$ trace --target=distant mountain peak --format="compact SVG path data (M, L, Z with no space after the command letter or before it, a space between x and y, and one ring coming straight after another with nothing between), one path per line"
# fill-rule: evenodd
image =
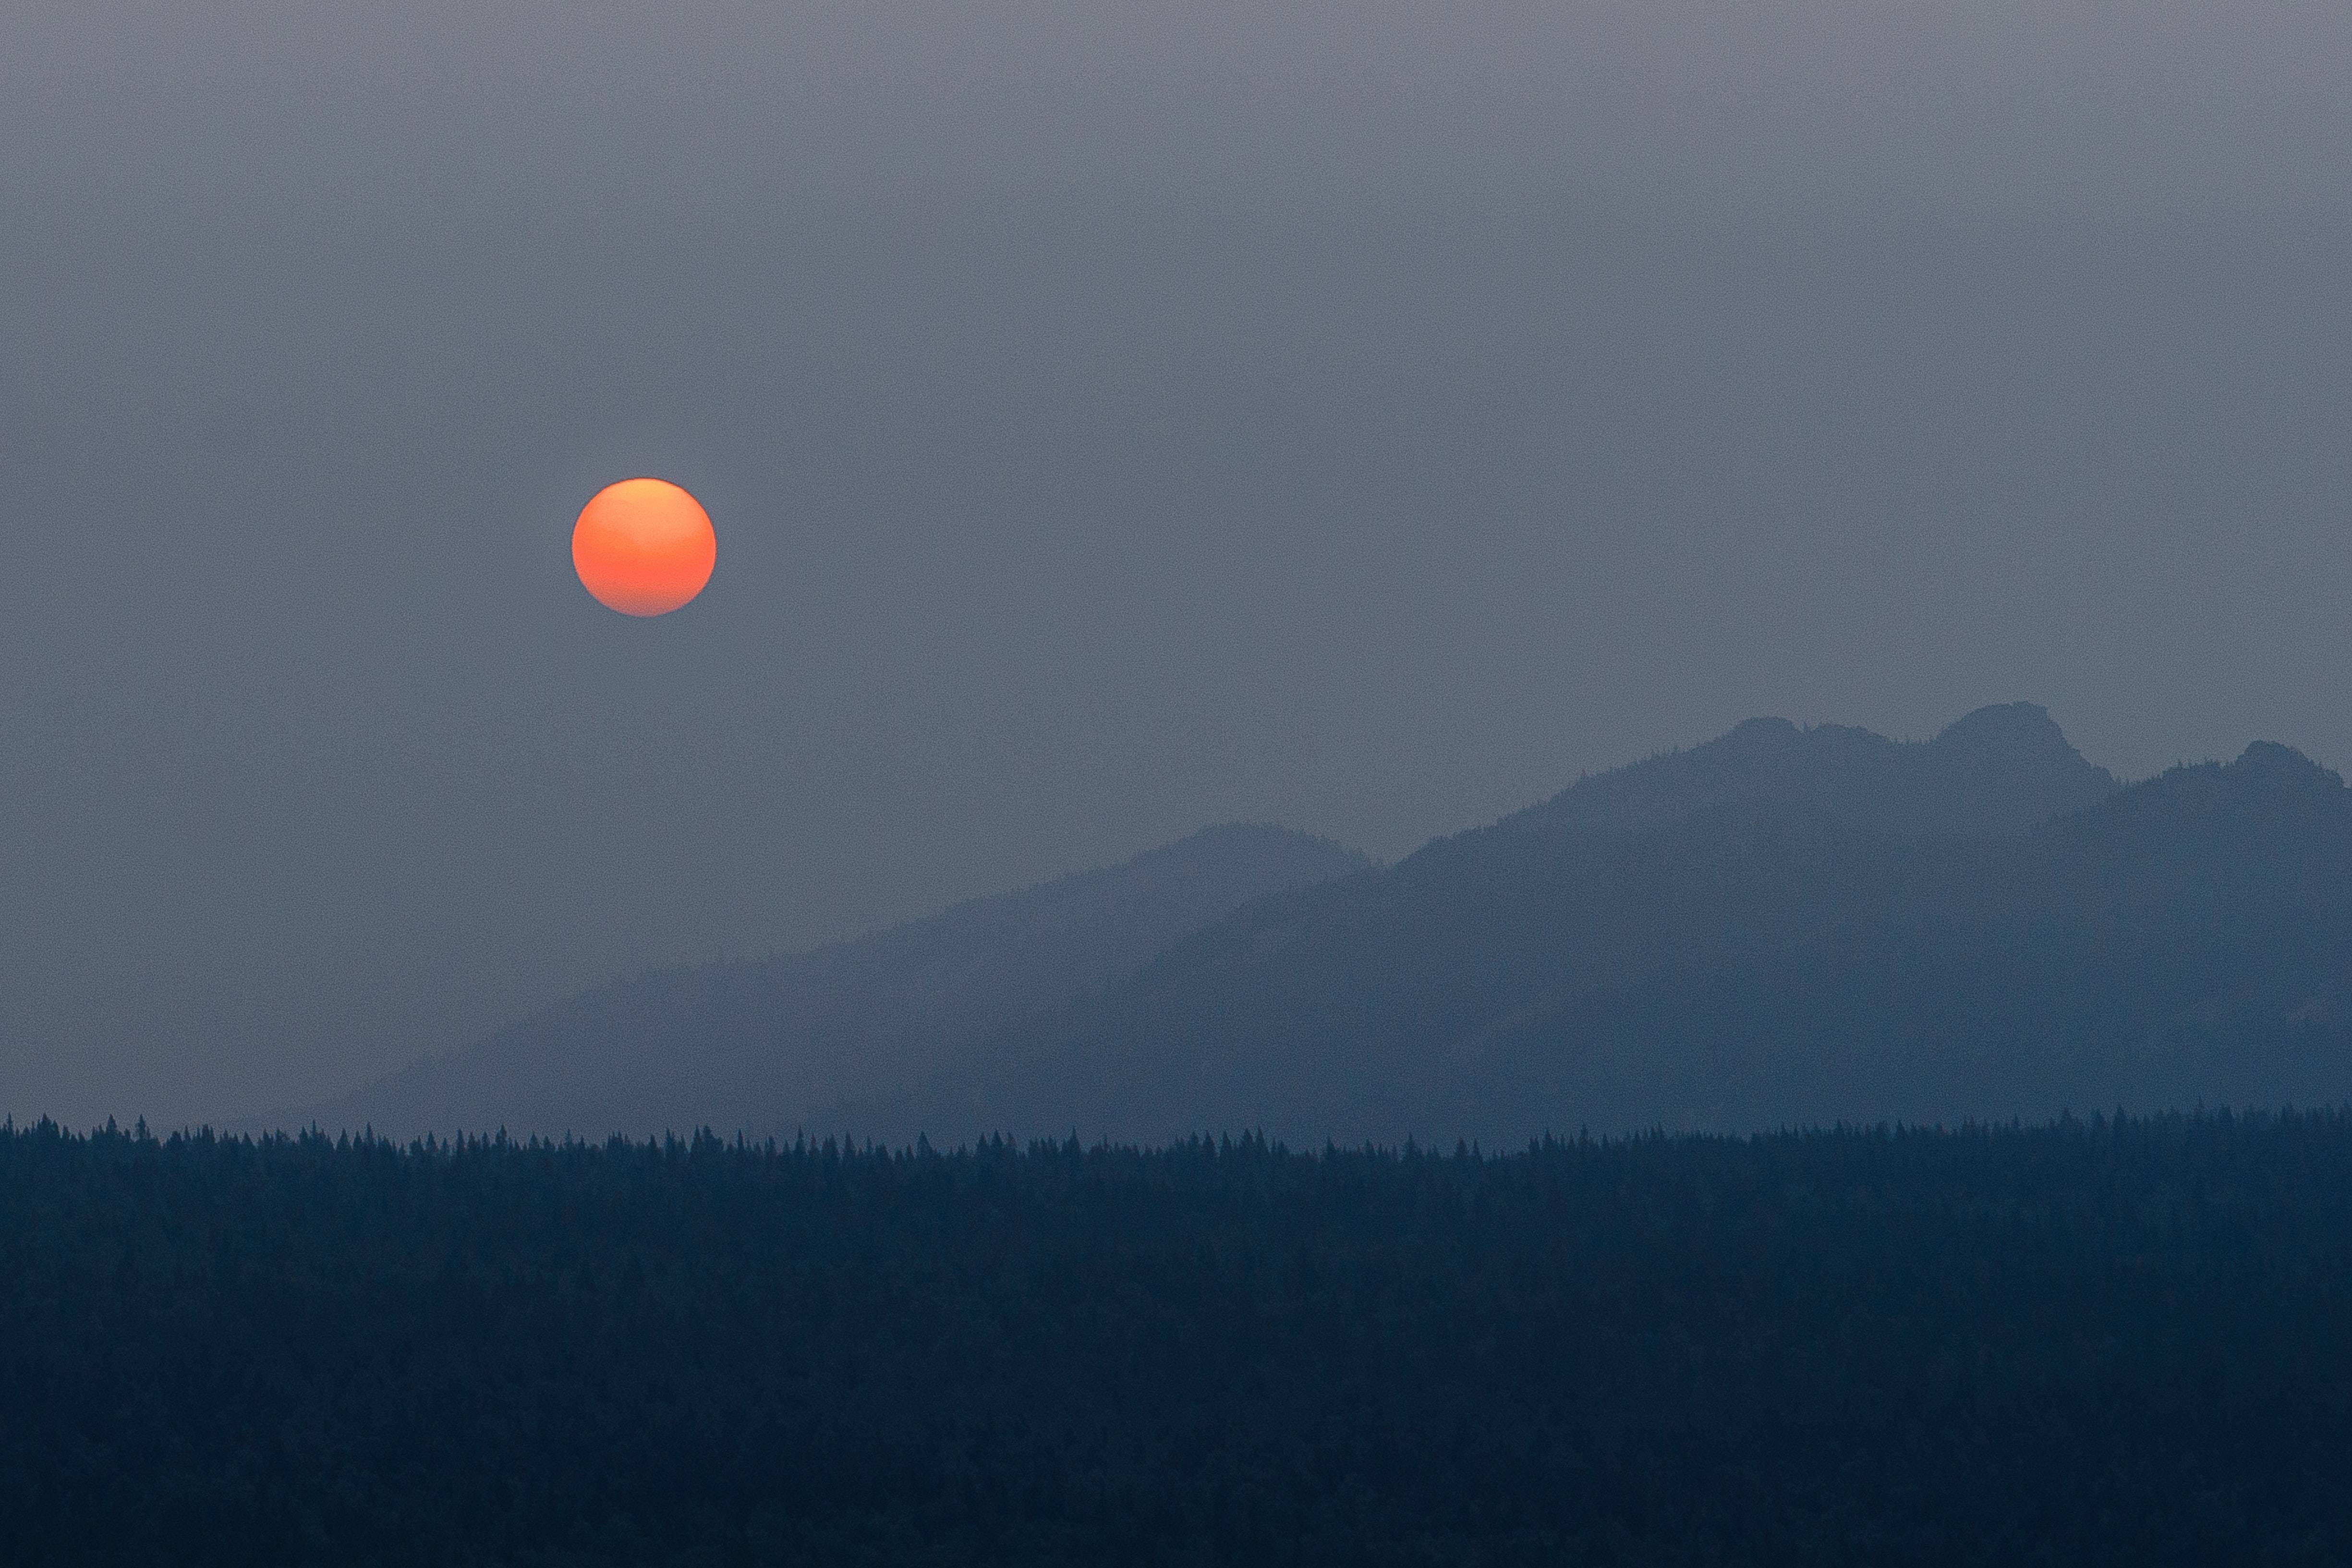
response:
M2228 764L2211 761L2179 765L2116 795L2095 810L2054 826L2073 839L2127 845L2156 832L2219 836L2216 841L2292 831L2308 835L2306 848L2323 841L2352 844L2352 814L2347 814L2343 777L2287 745L2256 741Z
M1897 742L1858 727L1831 724L1802 727L1778 716L1748 719L1716 740L1583 779L1551 800L1504 821L1509 830L1634 829L1661 826L1714 807L1759 802L1808 805L1885 830L1908 835L2003 835L2096 803L2118 787L2111 773L2082 758L2042 705L2014 702L1979 708L1948 725L1929 742Z
M2258 741L2250 743L2230 767L2249 776L2298 789L2329 793L2340 791L2346 786L2341 775L2317 763L2294 748L2276 742Z
M2031 747L2062 752L2070 756L2078 755L2047 710L2038 703L2021 701L1983 706L1951 722L1929 743L1939 747Z

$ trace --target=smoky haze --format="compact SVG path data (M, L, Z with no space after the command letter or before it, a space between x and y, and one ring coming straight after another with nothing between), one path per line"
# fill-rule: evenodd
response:
M2340 768L2352 759L2343 689L2352 258L2352 11L2319 5L12 5L0 22L0 1110L180 1122L319 1100L578 989L654 965L798 948L1136 851L1218 820L1285 821L1388 858L1629 759L1769 712L1919 736L1983 701L2046 702L2091 759L2129 777L2273 737ZM571 578L565 537L589 493L639 472L692 488L719 530L719 572L700 602L655 623L600 611Z

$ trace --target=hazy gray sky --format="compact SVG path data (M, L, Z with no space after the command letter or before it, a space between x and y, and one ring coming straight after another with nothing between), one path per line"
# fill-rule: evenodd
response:
M1391 857L1619 763L1765 711L1921 736L1980 702L2042 700L2093 758L2131 776L2269 737L2352 763L2347 637L2352 573L2352 6L2247 3L971 4L76 5L0 14L0 1110L180 1121L310 1100L619 972L810 943L1134 851L1220 818L1280 819ZM571 576L568 528L594 489L637 472L686 483L715 518L720 564L702 601L656 623L600 610Z

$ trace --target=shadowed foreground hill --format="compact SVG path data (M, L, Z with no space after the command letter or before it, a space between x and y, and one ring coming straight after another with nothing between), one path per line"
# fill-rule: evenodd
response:
M2039 1118L2072 1109L2341 1103L2352 1095L2352 802L2340 779L2284 747L2257 743L2234 763L2182 768L2126 789L2080 759L2040 709L2021 705L1975 713L1930 742L1904 746L1853 730L1754 721L1709 745L1598 777L1493 827L1436 842L1391 868L1262 900L1192 937L1101 999L990 1039L912 1098L845 1108L840 1126L949 1142L984 1131L1155 1140L1193 1130L1255 1128L1296 1140L1459 1136L1513 1142L1549 1130L1742 1129L1851 1121Z
M0 1131L0 1507L10 1561L41 1564L709 1565L1439 1565L2324 1563L2352 1558L2352 1122L2326 1117L2202 1119L1957 1134L1874 1132L1548 1146L1503 1158L1361 1152L1292 1155L1254 1142L1142 1151L989 1146L959 1155L670 1144L395 1150L383 1144Z
M1081 873L1012 895L972 901L860 941L774 960L662 972L572 998L467 1047L430 1058L330 1106L277 1120L400 1137L461 1131L598 1136L712 1127L789 1135L811 1106L919 1079L960 1047L1099 991L1188 932L1264 894L1342 876L1368 865L1362 857L1320 838L1268 826L1234 825L1211 828L1111 868Z

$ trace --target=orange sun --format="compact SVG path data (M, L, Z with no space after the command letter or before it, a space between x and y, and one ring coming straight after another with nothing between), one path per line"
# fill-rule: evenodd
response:
M685 489L660 479L636 477L610 485L593 497L578 518L572 542L572 560L583 584L597 601L618 612L637 616L659 616L681 607L698 595L712 574L716 554L715 533L707 512Z

